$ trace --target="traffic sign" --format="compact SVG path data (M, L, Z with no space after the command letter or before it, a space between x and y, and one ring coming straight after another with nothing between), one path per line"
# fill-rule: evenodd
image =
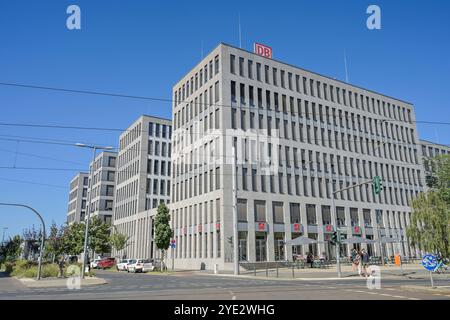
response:
M422 264L426 270L427 269L429 271L434 271L436 268L438 264L436 257L432 254L426 254L422 259Z

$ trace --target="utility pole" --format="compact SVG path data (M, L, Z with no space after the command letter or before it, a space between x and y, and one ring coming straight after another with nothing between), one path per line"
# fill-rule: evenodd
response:
M92 196L93 177L94 169L96 154L97 150L113 150L113 147L105 147L93 145L89 145L78 143L74 146L92 149L93 151L92 165L90 166L89 175L90 182L88 187L89 191L89 197L87 207L87 213L85 217L85 232L84 239L83 260L82 269L80 275L83 280L85 276L86 262L88 255L87 249L88 245L88 234L90 219L91 204Z
M233 143L232 150L232 159L233 157L232 166L232 180L233 200L233 249L234 275L239 275L239 259L238 234L238 230L237 207L237 189L236 158L236 149Z

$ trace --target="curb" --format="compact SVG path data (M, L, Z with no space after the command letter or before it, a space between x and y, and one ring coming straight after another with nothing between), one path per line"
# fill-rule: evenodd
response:
M50 288L63 287L67 287L67 282L70 278L48 280L42 279L38 281L38 280L27 278L22 278L12 277L19 281L28 288ZM85 279L81 281L81 286L92 286L108 284L106 280L102 278L93 278L89 279Z

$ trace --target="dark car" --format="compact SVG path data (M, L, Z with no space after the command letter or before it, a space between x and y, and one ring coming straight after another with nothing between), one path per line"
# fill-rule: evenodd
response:
M115 264L115 258L106 258L104 259L103 259L97 263L97 268L102 269L110 268L114 266Z

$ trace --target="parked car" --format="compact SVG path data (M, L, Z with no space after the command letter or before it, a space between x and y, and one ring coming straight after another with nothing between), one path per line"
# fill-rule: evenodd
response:
M128 264L133 260L131 259L123 259L118 262L120 263L117 263L116 268L119 271L127 271L128 269Z
M97 263L97 268L104 269L109 268L114 266L115 262L115 258L106 258L104 259L103 259Z
M98 263L103 259L94 259L90 264L91 269L95 269L98 268Z
M151 262L150 260L140 259L134 259L130 261L128 265L127 270L129 272L137 273L138 272L144 272L153 271L155 267L154 266Z

